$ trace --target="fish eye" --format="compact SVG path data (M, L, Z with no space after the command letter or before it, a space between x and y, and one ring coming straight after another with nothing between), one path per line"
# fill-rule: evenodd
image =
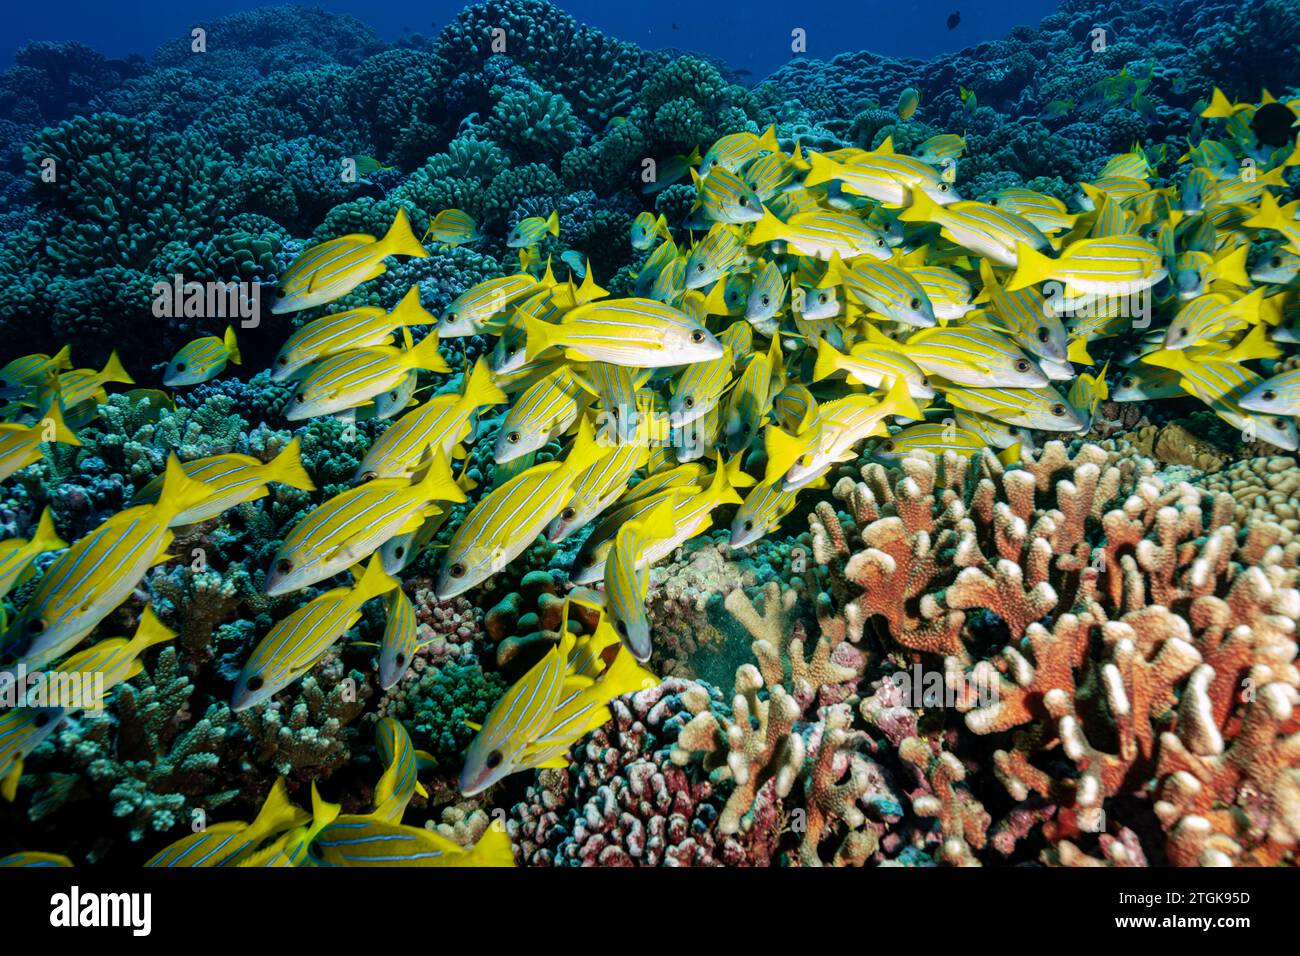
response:
M186 367L186 363L181 362L176 365L177 371L184 371Z
M493 750L488 756L486 760L486 765L488 769L494 769L502 763L503 757L502 753L498 750Z
M1066 413L1065 405L1058 403L1052 405L1050 410L1052 415L1058 417L1063 417Z
M521 437L519 432L515 431L507 434L507 441L511 444L517 444Z
M620 635L624 637L628 637L628 629L626 623L620 619L616 624L617 629Z
M1044 327L1039 327L1036 334L1037 339L1041 342L1046 343L1050 337L1050 332Z
M399 652L395 658L395 663L400 666L404 666L406 662L406 658L405 654Z
M1030 367L1028 361L1023 359L1016 362L1015 367L1016 370L1023 373L1028 371Z
M704 263L698 263L696 271L699 272L704 272L706 268Z
M894 441L886 441L881 447L886 451L893 451L896 447Z
M999 202L998 198L994 197L989 200L989 204L996 206Z
M460 578L464 576L466 572L466 567L462 564L458 563L451 566L449 569L450 574L454 577Z
M1271 421L1275 428L1281 429L1285 429L1287 424L1286 420L1279 418L1275 418Z
M819 294L818 299L819 304L824 304L828 299L828 293L823 292Z
M45 631L48 623L42 618L33 618L28 621L26 625L26 631L30 634L39 634Z
M704 341L704 333L698 330L691 333L691 341L696 344L700 343Z
M745 520L743 527L745 531L752 531L754 524L752 520Z
M1134 386L1134 380L1131 378L1122 379L1120 384L1122 388L1128 388Z
M762 295L762 304L766 306L770 304L770 297L767 295Z
M1274 257L1271 261L1271 265L1275 268L1281 267L1282 261L1280 257Z
M693 398L687 397L683 403L685 408L690 409L694 407L695 403Z
M44 727L48 722L50 718L50 715L46 713L38 713L33 720L33 726L40 728Z
M910 308L915 309L919 309L920 305L920 300L916 298L913 298L910 303Z
M576 509L570 507L564 509L561 514L562 518L567 521L572 520L576 515Z
M448 312L446 316L446 320L450 322L454 322L457 318L457 314L454 312Z
M296 401L300 403L306 401L306 394L301 392L296 395Z
M742 195L739 199L739 204L743 207L748 207L748 198Z
M1276 393L1272 390L1267 390L1260 396L1266 401L1273 401L1276 397Z
M256 691L261 689L264 685L263 677L255 675L250 677L246 684L247 689L251 691Z
M946 193L950 187L945 183L940 183L938 187L940 192Z
M288 360L287 356L281 356L276 360L280 366L288 366Z
M399 546L394 549L394 553L395 557L400 558L404 557L406 550L404 546Z
M276 571L281 574L288 574L293 568L293 563L289 558L284 558L276 563Z
M362 474L361 479L362 483L371 481L377 478L378 474L373 471L368 471Z
M876 242L876 246L882 248L886 245L885 241L883 237L877 238Z
M1183 328L1178 330L1178 338L1185 338L1188 334L1189 330L1187 328Z

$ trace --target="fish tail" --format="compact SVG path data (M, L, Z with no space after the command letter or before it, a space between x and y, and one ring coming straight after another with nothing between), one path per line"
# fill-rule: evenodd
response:
M126 371L122 365L115 349L114 350L100 375L101 381L105 383L135 384L134 380Z
M284 778L280 777L276 782L256 818L248 828L248 832L263 837L275 834L304 823L308 818L306 813L295 806L289 801Z
M371 599L384 594L400 586L400 581L390 575L384 570L380 555L375 553L356 579L353 585L353 592L360 605ZM353 573L357 574L354 567Z
M499 405L508 402L508 396L497 385L493 379L490 367L483 357L479 357L476 361L467 379L461 401L463 407L472 408Z
M1283 231L1286 221L1280 208L1274 196L1266 190L1262 190L1260 197L1260 204L1254 215L1243 223L1248 228L1267 228L1276 231Z
M530 362L552 345L556 330L556 326L521 312L526 337L525 348L525 360Z
M312 799L312 823L303 840L303 848L308 847L320 833L338 817L341 811L341 805L327 802L319 794L316 782L314 780L311 785Z
M607 701L625 694L636 692L656 686L660 681L654 674L637 662L634 656L625 647L621 647L614 660L600 677L595 687L601 691L600 696Z
M300 490L311 491L316 490L313 480L303 467L301 460L299 437L295 437L264 469L265 480L281 483Z
M668 226L665 215L661 213L655 223L654 234L664 239L672 239L671 232Z
M933 221L938 207L925 191L914 186L907 191L910 197L910 204L898 212L898 220L905 222L928 222Z
M891 414L915 420L923 419L923 413L908 389L908 382L902 375L895 377L889 388L883 401L892 409Z
M771 426L764 431L764 444L768 465L764 481L772 481L783 477L794 463L807 449L809 442L805 437L791 435L782 428Z
M1238 110L1218 87L1214 87L1210 103L1200 115L1204 118L1226 118L1232 116Z
M751 487L757 483L753 477L743 471L743 454L735 454L726 464L727 478L733 488L746 488Z
M733 487L729 478L727 465L719 454L718 462L709 487L708 492L716 505L725 504L742 504L743 500Z
M51 357L51 366L57 370L65 370L71 368L71 349L70 345L66 345Z
M0 798L11 803L15 800L19 781L22 775L24 761L21 756L14 760L11 773L0 782Z
M759 147L769 152L780 152L781 147L777 139L774 125L770 125L759 138L758 143Z
M569 476L576 477L611 451L612 447L608 446L598 439L590 419L585 415L580 418L577 434L568 454L564 459L563 467Z
M1023 243L1016 242L1017 264L1015 273L1005 288L1009 292L1019 291L1049 279L1054 265L1053 260Z
M396 325L407 326L434 324L438 319L422 307L420 300L420 294L418 285L413 285L388 316Z
M234 331L232 326L227 326L223 336L223 344L227 352L229 361L237 365L242 364L242 357L238 345Z
M212 492L209 486L188 476L173 452L168 458L160 497L154 508L167 518L180 514L196 506L209 498Z
M1246 261L1249 243L1243 243L1216 262L1219 279L1229 282L1240 287L1248 287L1252 284L1246 272Z
M53 436L51 440L58 443L80 446L81 442L66 424L60 402L56 396L43 418L35 423L32 428L44 434L46 428L52 426Z
M467 500L465 493L457 483L452 473L448 456L439 448L433 455L426 472L419 482L419 495L429 501L445 501L462 503Z
M777 240L785 229L785 224L764 206L762 218L752 227L746 243L750 245L759 245Z
M414 368L435 372L450 372L450 368L439 351L439 337L436 331L430 331L419 343L408 349L408 358ZM407 328L403 327L404 334Z
M30 542L38 548L41 553L66 548L67 544L58 534L54 527L51 509L46 507L42 512L38 522L37 528Z
M513 850L509 836L504 827L494 822L484 832L472 849L465 854L463 865L475 867L516 867Z
M840 165L823 154L815 151L808 151L807 158L809 165L809 170L804 182L805 187L817 185L839 178Z
M170 641L176 637L176 632L169 628L161 622L152 609L152 605L148 603L143 610L135 633L130 643L136 651L137 655L150 647Z
M546 221L546 229L553 236L558 237L560 229L557 209L554 209Z
M830 376L841 367L844 357L839 351L824 338L818 338L816 358L812 375L813 382L820 381Z
M399 208L392 224L380 243L383 249L384 256L393 255L404 255L420 258L428 257L428 252L413 233L408 217L404 209Z

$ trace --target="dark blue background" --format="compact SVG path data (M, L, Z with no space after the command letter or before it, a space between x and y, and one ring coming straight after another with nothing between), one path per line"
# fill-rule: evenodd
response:
M790 32L795 26L807 30L810 57L825 58L844 51L868 50L887 55L925 58L1003 36L1013 24L1034 24L1057 7L1057 0L804 0L800 2L719 2L715 0L560 0L559 6L605 32L650 48L670 46L710 54L762 77L789 59ZM165 40L187 33L193 23L268 4L251 0L66 0L53 3L31 2L10 4L0 19L0 56L7 65L17 47L33 39L79 40L106 54L148 53ZM431 33L431 20L441 26L466 4L435 0L323 0L311 5L356 16L389 41L408 31ZM946 29L947 16L960 9L962 22L953 32Z

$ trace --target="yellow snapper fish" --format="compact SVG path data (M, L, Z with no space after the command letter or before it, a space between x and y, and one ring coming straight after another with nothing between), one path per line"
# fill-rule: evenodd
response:
M1035 289L1031 288L1010 292L1005 289L988 261L984 259L980 266L983 294L987 295L995 321L989 325L1006 331L1017 345L1035 357L1041 369L1052 379L1067 380L1073 378L1074 370L1069 361L1069 336L1059 317L1047 307L1044 297Z
M1159 250L1148 241L1136 236L1123 236L1111 238L1078 240L1066 247L1058 259L1050 259L1024 243L1017 244L1017 268L1006 288L1009 293L1051 280L1065 283L1066 291L1109 296L1131 295L1148 289L1160 282L1168 273L1161 260Z
M1285 240L1290 251L1300 254L1300 218L1296 218L1300 210L1300 201L1293 202L1284 207L1279 207L1276 200L1271 193L1265 191L1260 194L1258 207L1253 215L1243 223L1250 228L1271 230L1280 234Z
M675 528L674 513L677 499L671 498L662 501L642 519L624 524L616 536L613 548L604 568L604 600L606 611L623 645L636 661L644 663L650 659L653 651L650 623L644 605L649 587L649 565L643 558L651 542L672 538Z
M321 865L340 867L513 867L515 863L510 839L504 827L489 826L472 848L467 849L433 830L382 820L373 815L340 815L321 831L312 844Z
M1180 374L1180 385L1187 393L1203 402L1221 419L1236 429L1288 451L1295 451L1299 446L1296 420L1292 417L1256 412L1246 409L1241 403L1244 398L1257 390L1265 381L1261 376L1247 369L1238 361L1226 360L1220 361L1195 351L1166 349L1143 356L1143 362L1174 370Z
M651 299L625 298L586 303L568 312L558 324L552 325L524 316L524 325L528 337L526 351L530 360L549 347L561 348L574 361L601 361L631 366L653 368L686 364L718 358L723 354L723 346L700 322L673 308Z
M785 189L792 182L798 169L795 163L781 152L764 154L749 164L744 171L743 180L760 202L766 202Z
M972 388L939 381L935 383L949 403L956 409L968 411L1011 426L1049 431L1078 432L1084 425L1082 417L1051 385L1038 388Z
M428 797L428 792L418 780L418 772L434 767L438 761L427 752L415 749L408 732L401 723L388 716L377 722L375 738L379 758L385 769L375 786L373 798L375 817L399 822L415 793ZM394 594L402 593L399 588Z
M958 427L951 418L944 422L921 422L907 426L876 444L871 450L871 457L882 462L895 462L919 452L928 452L940 457L950 452L964 458L970 458L988 448L988 444L984 438L974 432Z
M242 360L233 327L227 326L223 337L209 336L192 341L180 349L169 363L164 373L163 383L170 388L200 384L210 380L224 371L228 362L240 365Z
M957 384L975 387L1037 387L1047 384L1047 377L1040 367L1006 336L996 330L972 324L951 324L945 327L920 330L911 334L904 343L897 343L868 326L868 344L898 349L930 376L938 376Z
M452 477L446 454L436 450L424 474L409 481L404 478L378 479L340 493L319 505L291 528L273 559L264 590L269 597L287 594L326 579L362 561L397 534L418 529L423 520L440 510L434 502L465 502L465 493Z
M704 239L693 247L687 259L683 281L686 289L700 289L715 281L730 271L744 253L744 245L734 229L725 224L719 223L710 228Z
M937 325L933 307L921 286L906 270L891 263L857 259L851 265L844 262L835 254L828 264L821 286L842 286L850 299L891 320L920 328L929 328Z
M175 516L199 505L212 493L209 487L187 476L174 454L168 460L160 498L155 504L131 507L106 520L63 552L49 567L20 615L12 621L0 645L0 665L7 660L20 660L30 668L39 667L69 651L130 595L151 566L172 559L165 551L174 538L170 526Z
M624 648L596 679L571 673L567 664L579 640L571 633L565 633L558 644L506 692L483 722L469 748L459 782L460 792L467 797L480 793L511 774L534 768L557 768L569 766L564 754L580 737L611 719L607 704L615 698L656 684L656 679L639 665Z
M759 433L770 411L775 393L781 389L784 374L780 337L773 338L767 353L755 353L749 359L729 396L726 411L723 417L726 442L729 454L734 454L747 447Z
M548 233L552 236L558 237L560 229L557 211L552 211L548 217L529 217L522 220L513 227L506 238L506 245L510 248L524 248L537 245Z
M757 276L746 299L745 312L746 321L754 325L761 325L768 322L783 310L785 305L787 281L776 262L767 262Z
M591 362L579 367L576 373L577 381L596 402L599 409L596 420L598 433L602 439L621 444L637 440L640 425L641 399L646 394L657 396L657 392L642 392L652 374L651 370L599 362Z
M361 284L386 272L385 258L396 255L424 258L429 254L413 233L405 210L399 209L387 233L379 239L367 234L349 234L310 247L300 254L281 278L270 308L272 314L284 314L303 310L327 303L343 296Z
M609 454L613 448L597 442L590 420L583 418L572 446L564 459L533 466L493 490L477 503L457 529L445 552L438 576L436 590L439 600L447 600L466 591L502 570L531 544L563 508L576 481L590 466Z
M251 855L267 840L282 832L305 824L311 818L289 801L283 777L278 778L257 816L251 823L236 821L209 825L198 832L187 835L153 856L145 863L145 867L179 868L235 866Z
M445 510L426 518L417 530L400 533L389 539L379 550L386 571L395 576L409 566L411 562L432 545L436 536L450 516L450 511ZM457 478L457 483L466 494L474 490L478 484L463 470L461 475Z
M735 488L753 484L753 479L738 470L739 455L729 465L719 460L711 478L703 477L698 465L686 464L687 471L665 474L659 483L648 478L633 489L636 494L619 502L617 507L605 516L580 549L571 574L571 582L578 585L593 585L603 580L606 561L612 549L618 530L629 521L641 520L665 497L676 497L678 502L674 512L674 529L672 537L651 542L642 554L641 562L651 565L670 554L688 540L706 531L712 523L712 512L722 505L743 503Z
M142 655L150 648L174 640L176 633L161 622L154 613L151 605L145 605L132 638L112 638L99 641L92 646L70 656L53 669L54 674L75 675L96 679L84 681L82 686L93 687L97 693L106 693L122 683L139 675L143 669ZM102 699L83 691L81 706L87 709L102 707Z
M1260 306L1264 291L1261 287L1248 295L1234 301L1222 294L1210 294L1197 297L1181 309L1170 323L1163 342L1165 348L1178 349L1206 346L1248 326L1260 320Z
M588 404L588 393L572 368L565 365L524 391L509 409L498 433L493 457L496 464L505 464L531 452L535 452L572 427Z
M35 531L30 539L17 538L0 541L0 598L7 596L14 588L28 579L34 569L32 564L38 556L45 553L66 548L68 544L56 533L51 512L48 507L42 511Z
M785 223L765 209L762 219L754 225L746 241L750 246L781 241L788 253L828 260L837 253L842 259L863 255L883 260L890 258L890 250L884 236L865 221L852 214L821 209L795 215Z
M61 373L58 377L58 398L64 409L70 409L84 402L93 400L103 403L106 399L106 391L104 386L108 384L134 384L134 379L125 371L115 350L113 351L103 369L97 372L92 369L80 369Z
M1082 372L1071 386L1068 397L1069 402L1078 412L1083 420L1080 432L1085 432L1090 428L1100 404L1110 397L1106 377L1107 365L1094 375Z
M835 181L848 193L867 197L895 208L906 206L913 200L916 193L925 193L935 204L942 205L961 200L960 194L934 168L912 157L893 154L891 145L886 153L883 144L877 151L864 154L848 162L841 163L815 152L809 152L810 170L805 179L805 186L810 187Z
M546 528L545 534L548 541L559 542L586 526L622 495L634 473L648 463L647 441L637 441L618 445L610 454L592 464L575 481L570 491L571 496L560 512ZM645 420L641 430L644 435L649 432L650 418L643 415Z
M969 283L956 272L944 266L916 266L907 270L922 288L930 302L937 320L944 322L962 318L974 309L972 301L973 291Z
M967 142L965 137L952 134L938 134L922 142L915 152L915 157L922 162L935 167L943 167L946 162L954 162L962 157L966 149Z
M380 478L408 478L415 472L428 451L440 452L449 458L458 457L457 450L470 434L471 420L481 409L507 403L508 397L495 383L484 359L480 357L467 377L462 392L435 396L404 415L392 425L370 446L357 469L355 480L359 482Z
M418 343L405 349L377 346L345 352L329 356L311 366L296 386L294 401L283 413L288 421L298 421L372 405L374 397L397 386L412 369L449 373L450 368L439 352L440 341L437 331L432 331Z
M59 352L52 356L41 353L24 356L6 363L0 370L0 399L14 399L22 397L50 376L71 369L70 346L64 346Z
M1068 212L1064 202L1054 197L1022 188L1007 188L993 193L990 204L1020 216L1042 232L1050 234L1074 228L1079 216Z
M784 490L795 490L805 486L824 474L835 463L854 459L856 446L866 438L887 433L885 419L896 416L916 420L922 419L922 411L908 391L906 382L900 378L894 381L883 396L858 394L822 404L817 418L807 432L798 436L789 436L777 429L769 429L766 435L769 451L770 467L782 475Z
M725 353L716 359L687 365L676 380L669 404L669 421L672 426L680 428L702 417L715 407L730 384L736 356L748 353L753 336L747 323L734 323L721 336ZM745 330L749 341L732 343L739 335L741 330Z
M476 222L468 213L456 208L441 210L430 223L426 236L435 242L450 247L475 243L480 237Z
M209 487L209 496L199 504L175 515L170 526L174 528L206 521L242 503L261 499L268 494L268 483L275 482L306 491L317 490L302 465L300 455L300 440L296 437L268 463L251 456L239 454L226 454L183 463L182 468L189 477ZM134 505L156 500L164 484L161 478L148 483L132 500Z
M653 214L647 211L642 211L634 220L631 228L630 239L632 248L636 250L648 250L654 246L656 237L667 240L672 237L665 218L662 214L656 218Z
M846 372L850 383L876 389L882 388L896 379L904 380L911 395L916 399L927 400L934 397L935 392L922 369L908 357L905 349L892 342L888 345L874 345L870 343L859 343L846 355L822 338L817 344L816 358L812 376L814 382L821 381L840 371Z
M806 387L798 383L788 383L773 397L772 408L773 416L781 426L796 434L810 426L819 409L819 403Z
M0 858L0 867L27 867L46 868L73 867L72 861L66 856L38 851L22 851Z
M6 707L0 711L0 797L9 802L15 799L18 783L22 776L25 759L61 725L67 714L64 708L55 706L43 707Z
M760 136L746 131L725 135L714 142L706 152L699 166L699 175L706 176L717 167L734 173L740 171L751 161L757 158L765 152L780 152L780 146L776 138L774 126L769 126Z
M243 855L235 865L244 868L279 868L317 865L310 855L310 848L322 831L337 819L341 811L341 805L326 802L321 798L315 780L311 784L312 812L310 821L303 825L289 829L255 852Z
M798 494L803 488L788 491L784 487L783 476L779 475L753 486L737 510L730 529L729 546L734 549L746 548L778 528L782 520L796 505ZM826 488L825 478L820 478L802 487L811 488Z
M1005 266L1015 266L1017 262L1017 247L1024 245L1040 251L1051 248L1047 237L1029 221L999 206L969 201L956 202L941 206L935 203L921 190L913 195L912 204L898 214L902 222L930 222L940 226L940 234L951 242Z
M487 280L478 283L454 299L439 318L437 332L440 340L489 333L499 333L506 320L506 312L511 306L541 290L554 285L554 279L548 275L541 280L525 272Z
M719 166L705 176L691 169L691 177L696 190L696 200L693 211L709 222L736 225L757 221L762 215L764 208L760 199L746 183L735 173Z
M353 571L357 578L351 585L328 590L299 608L272 628L253 650L236 679L230 710L238 712L263 703L307 674L360 619L362 604L401 586L400 582L386 573L379 555L373 555L363 571Z
M1267 415L1295 417L1300 414L1300 370L1293 369L1273 376L1257 384L1241 398L1239 403L1243 409Z
M324 358L344 352L392 344L394 329L436 323L437 319L420 305L418 286L413 286L391 312L378 307L362 307L322 317L307 323L294 332L281 348L272 364L272 381L285 381L295 376L301 369Z

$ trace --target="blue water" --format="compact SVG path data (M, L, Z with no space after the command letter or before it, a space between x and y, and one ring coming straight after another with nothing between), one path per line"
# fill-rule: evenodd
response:
M1058 7L1053 0L819 0L804 5L784 2L698 2L694 0L658 0L652 3L612 2L608 0L560 0L559 6L602 31L650 48L675 47L708 54L762 78L790 57L791 30L802 28L807 34L809 57L828 58L840 52L866 50L889 56L927 58L1002 37L1016 24L1035 24ZM6 11L0 27L0 55L7 66L19 46L33 40L78 40L111 57L149 53L164 41L186 33L194 23L265 5L257 0L127 0L106 4L99 0L69 0L59 4L56 17L45 4L16 4ZM388 41L407 33L435 33L465 5L451 0L376 3L372 0L328 0L310 5L357 17ZM949 31L946 20L955 10L961 13L960 25Z

